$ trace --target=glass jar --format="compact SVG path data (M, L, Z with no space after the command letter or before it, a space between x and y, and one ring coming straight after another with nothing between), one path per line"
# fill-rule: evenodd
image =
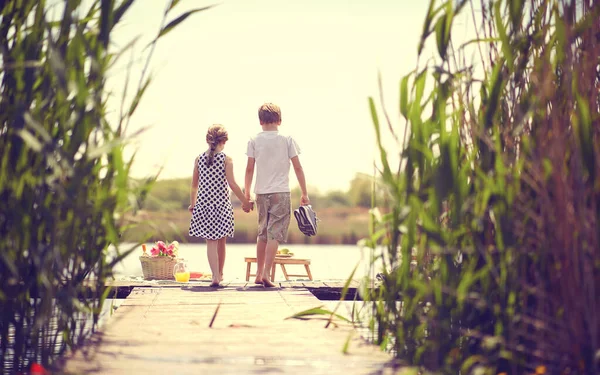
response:
M173 274L176 280L174 281L187 283L190 279L190 272L186 262L183 258L179 258L173 269Z

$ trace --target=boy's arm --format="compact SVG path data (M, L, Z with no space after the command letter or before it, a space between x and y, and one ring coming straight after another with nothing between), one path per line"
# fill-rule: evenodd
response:
M301 190L301 194L300 205L310 205L310 200L308 196L306 185L305 175L298 156L294 156L291 160Z
M251 204L248 199L244 195L244 194L239 186L236 182L234 176L232 159L227 155L225 165L226 179L230 188L237 197L242 203L243 210L248 213L251 209Z
M199 157L195 158L193 174L191 185L190 200L191 203L188 209L191 213L192 212L196 202L199 183L199 179L198 164Z
M250 196L251 188L253 177L255 165L255 158L251 157L248 157L247 165L246 169L245 178L244 191L246 199L250 200Z

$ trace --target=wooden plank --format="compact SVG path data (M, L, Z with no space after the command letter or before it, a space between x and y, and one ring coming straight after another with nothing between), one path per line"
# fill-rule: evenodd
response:
M170 287L179 288L183 285L174 281L162 280L160 282L152 281L120 280L111 280L106 282L106 286L110 286L114 288L127 287L137 287L160 288ZM299 286L303 283L310 283L312 289L322 287L328 288L333 287L340 288L344 286L346 280L315 280L311 281L305 280L301 280ZM244 280L238 281L225 281L231 286L242 286L248 283L252 283L253 279L248 282ZM210 284L211 280L201 281L191 280L188 285L207 286ZM359 283L357 280L353 280L349 286L354 288L358 287ZM287 283L295 283L294 279L289 281L280 281L283 285L287 285Z
M319 281L308 281L304 280L300 281L299 279L299 283L304 287L311 288L321 288L325 287L325 284L323 282Z
M329 281L325 281L323 282L323 286L329 288L343 288L348 280L331 280ZM360 285L360 281L355 279L354 279L349 283L349 288L358 288Z
M266 373L347 374L396 373L391 367L390 356L371 345L367 345L350 325L340 321L338 327L325 329L323 321L316 320L304 321L288 318L295 313L322 304L308 290L297 288L265 288L247 285L214 289L206 286L189 286L177 288L136 288L110 319L83 349L77 351L64 359L61 373L70 374L92 373L111 374L131 374L166 373L189 374L210 371L217 373ZM342 354L342 348L349 337L348 354ZM218 312L211 329L209 324L218 306Z
M280 285L285 288L303 288L303 283L298 281L284 281L286 282L281 282Z

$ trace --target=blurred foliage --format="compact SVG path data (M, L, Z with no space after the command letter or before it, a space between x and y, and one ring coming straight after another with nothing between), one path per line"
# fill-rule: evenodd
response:
M105 280L112 275L112 267L129 252L119 247L123 213L134 211L147 193L151 181L134 182L128 177L133 160L123 156L128 139L126 128L151 80L144 68L137 88L128 93L126 83L118 123L109 123L106 116L109 93L105 88L108 71L128 48L113 53L110 49L112 32L134 1L118 2L113 0L79 1L9 0L0 3L0 53L1 57L0 140L0 373L24 372L33 361L50 368L65 348L77 346L96 325L106 295ZM159 36L164 35L183 20L188 12L166 24L168 13L178 1L169 1ZM50 19L48 14L59 14L59 19ZM152 54L156 39L147 57Z
M143 208L152 211L172 211L184 209L187 210L190 203L190 179L186 178L180 179L171 179L157 180L143 203Z
M372 184L373 178L359 172L350 183L350 187L346 192L338 190L330 191L322 194L315 186L308 186L309 196L314 207L319 209L357 207L361 207L370 208ZM152 189L145 198L142 209L152 211L175 211L183 209L187 209L190 203L190 188L191 178L180 178L178 179L160 179L154 182ZM296 187L291 190L292 200L292 206L298 207L300 198L300 188ZM236 197L232 195L231 199L236 205L240 205Z
M319 224L319 232L317 236L308 237L301 233L292 217L288 234L288 244L343 244L356 245L359 239L368 235L369 209L354 207L337 207L318 210ZM146 241L154 242L166 238L176 240L183 243L204 243L203 239L189 235L190 214L188 210L179 209L172 211L142 211L129 218L135 225L124 230L122 237L123 242L135 243ZM235 227L235 236L228 239L228 243L255 243L257 234L257 214L256 210L248 214L243 212L240 206L234 209Z
M323 193L313 186L308 187L311 203L317 212L319 219L319 235L311 238L305 236L298 230L294 218L291 222L288 239L288 243L321 244L356 244L358 239L368 235L368 223L373 177L358 173L350 184L349 191L331 191ZM190 215L187 209L190 201L190 186L191 178L182 178L178 179L160 179L153 182L152 188L143 202L143 213L128 218L127 222L136 223L135 227L124 229L122 239L126 242L135 242L160 240L165 238L174 239L183 242L202 242L205 241L188 235ZM235 237L228 239L229 243L252 243L256 242L257 221L256 212L249 215L237 210L235 214ZM292 207L298 207L301 194L298 186L291 191ZM234 207L240 208L241 204L233 194L231 198Z
M401 79L398 109L405 127L392 124L384 106L378 110L372 97L370 106L380 153L378 180L387 196L372 212L373 229L364 244L373 249L374 258L384 260L380 287L363 290L375 316L371 324L375 341L408 365L419 367L421 371L449 374L515 374L540 373L563 374L596 374L600 373L600 159L600 1L551 0L431 1L425 18L419 56L431 44L438 54L425 62L419 61L415 70ZM471 22L478 38L459 45L453 37L455 20ZM401 161L394 166L383 143L392 136L399 144Z
M372 176L367 176L363 174L357 174L355 178L350 182L350 188L348 192L349 198L353 205L361 207L371 207L371 195L373 180Z

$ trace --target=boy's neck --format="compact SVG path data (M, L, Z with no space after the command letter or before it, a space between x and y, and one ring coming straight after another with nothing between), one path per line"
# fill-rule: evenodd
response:
M261 124L263 131L278 131L278 126L279 128L280 123L274 123L262 124L261 122Z

